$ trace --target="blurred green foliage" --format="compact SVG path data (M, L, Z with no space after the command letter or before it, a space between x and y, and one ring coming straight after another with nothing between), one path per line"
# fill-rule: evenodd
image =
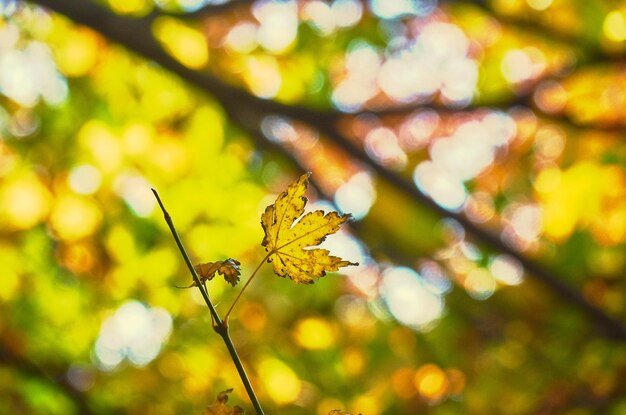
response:
M238 2L193 14L195 1L104 0L96 3L109 13L148 22L155 38L179 64L247 92L235 109L222 98L107 39L98 32L26 2L0 2L0 407L11 413L54 414L104 413L147 414L200 413L222 389L234 388L230 403L248 407L246 394L197 292L174 287L190 284L185 269L149 189L157 188L195 262L238 258L244 280L263 256L260 214L302 169L314 171L315 187L309 191L316 207L351 210L359 220L346 232L327 241L332 252L363 265L345 275L329 275L307 288L275 277L266 265L231 317L231 333L267 413L325 414L336 407L367 415L429 413L507 413L622 414L626 409L626 352L620 338L579 306L522 271L518 259L529 259L568 284L601 313L625 324L626 170L624 68L618 63L626 50L626 3L576 0L497 0L484 2L360 1ZM503 249L512 246L518 258L510 258L388 178L408 181L444 208L495 235ZM263 109L256 97L287 104L299 115L310 109L330 111L336 130L369 158L359 161L320 122ZM219 310L226 310L238 291L217 278L208 289Z

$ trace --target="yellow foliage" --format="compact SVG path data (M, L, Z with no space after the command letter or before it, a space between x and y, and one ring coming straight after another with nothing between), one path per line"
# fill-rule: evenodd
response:
M146 13L150 11L154 6L152 2L147 0L108 0L109 4L114 11L120 14L141 15Z
M154 21L154 34L164 47L174 58L187 67L194 69L199 69L203 67L208 63L209 57L209 49L206 39L202 33L184 24L177 19L165 17L160 17Z
M342 365L345 372L350 376L354 377L360 375L363 371L366 365L365 357L363 351L355 347L345 349L342 356Z
M102 211L91 199L67 194L61 196L56 200L51 214L50 223L52 228L59 239L70 241L76 240L93 234L100 225L102 218Z
M338 231L341 225L352 218L349 214L343 215L336 212L325 213L320 210L303 215L307 199L303 196L308 185L309 174L304 174L276 199L275 203L267 207L261 218L261 223L265 233L262 243L268 253L268 262L274 262L274 272L281 277L288 277L297 283L311 284L317 279L325 275L327 271L336 271L341 267L358 264L343 260L338 257L329 255L329 251L324 249L304 249L320 244L329 235Z
M155 133L154 129L149 123L133 122L125 127L121 137L124 146L124 150L127 154L135 156L141 156L148 152L153 144Z
M104 238L104 242L103 244L112 260L118 263L130 262L132 260L137 257L137 249L135 240L133 234L125 227L120 224L116 224L109 229L107 234Z
M266 358L259 365L258 371L268 395L277 403L282 405L294 402L300 394L302 385L300 380L291 368L281 361L273 358Z
M256 95L265 98L274 98L279 91L283 81L282 74L276 58L269 56L251 56L246 61L246 70L244 74L244 78L250 90Z
M183 141L174 136L168 137L166 136L155 142L151 148L150 157L151 162L158 170L161 175L173 179L178 179L184 177L188 172L190 165L190 157L189 150Z
M560 241L568 237L577 226L591 226L597 239L604 243L616 243L622 240L626 230L626 222L620 213L621 207L614 202L621 197L625 177L621 169L614 166L604 166L584 160L559 173L553 169L546 169L538 175L535 186L543 211L543 228L546 236L554 240ZM612 230L607 229L608 222L612 223ZM605 221L608 216L612 221Z
M0 263L2 264L3 270L2 282L0 285L0 305L3 302L11 299L17 291L20 285L20 278L23 266L20 262L18 250L9 245L2 243L0 246Z
M607 14L604 20L603 25L603 33L606 38L611 41L616 42L621 42L626 40L626 18L625 14L623 10L614 10Z
M56 61L61 72L70 77L78 77L87 75L96 63L102 46L99 36L93 31L83 27L78 27L72 31L71 35L64 37L61 45L55 49Z
M110 130L108 125L102 121L94 119L86 122L81 128L78 134L79 141L82 147L88 150L91 154L98 167L100 167L104 173L110 173L118 169L124 163L124 157L120 142L116 136Z
M50 207L50 196L48 190L33 173L26 173L7 180L0 192L0 213L2 218L0 226L6 226L3 222L7 221L10 228L18 229L29 229L44 219L48 214Z
M320 318L311 317L301 320L298 322L294 331L294 335L295 339L300 346L304 348L317 350L330 348L335 342L335 333L332 326L326 321Z
M415 384L421 396L428 401L435 402L443 398L448 391L449 382L445 372L439 367L433 364L427 364L418 369L415 376Z

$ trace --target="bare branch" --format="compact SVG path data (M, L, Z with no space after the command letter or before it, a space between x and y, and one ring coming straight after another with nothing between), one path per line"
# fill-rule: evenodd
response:
M467 115L479 113L487 111L501 111L505 112L516 107L526 107L534 110L538 117L546 121L560 124L577 131L592 131L608 133L622 133L626 132L626 120L616 120L612 122L604 122L580 121L565 112L548 114L538 109L529 95L521 95L510 101L505 104L501 103L496 104L478 105L471 105L458 110L440 105L431 103L425 104L410 104L395 106L372 108L368 108L350 113L344 113L339 111L333 112L330 111L324 116L338 120L342 117L351 117L370 116L381 117L406 116L419 111L427 110L431 110L440 115Z
M179 12L175 11L170 11L156 8L149 16L151 20L159 16L169 16L189 20L199 19L227 12L235 9L238 7L249 6L255 1L251 0L231 0L224 3L210 3L195 10L186 12L184 11Z

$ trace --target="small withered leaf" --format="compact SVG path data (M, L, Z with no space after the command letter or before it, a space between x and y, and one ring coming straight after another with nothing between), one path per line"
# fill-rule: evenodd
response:
M217 270L218 274L222 275L226 281L234 287L239 281L240 271L240 262L231 258L226 259L223 263Z
M230 258L214 262L201 263L194 266L194 268L202 283L212 280L216 273L223 276L226 281L234 287L239 282L240 270L239 265L241 264L237 260ZM192 287L196 285L194 281L189 287Z
M358 264L331 255L328 250L319 248L311 249L306 249L320 244L329 235L338 231L343 224L351 220L351 214L343 215L336 212L325 213L320 210L303 215L307 200L304 195L308 185L309 172L290 185L286 191L279 195L275 203L267 207L261 217L261 224L265 233L262 244L269 253L268 261L273 263L274 272L280 277L288 277L296 283L311 284L330 271L336 271L341 267Z
M228 396L233 390L232 388L223 391L219 393L215 402L207 407L205 411L202 415L242 415L246 412L240 407L236 405L235 406L231 406L227 404L228 400Z

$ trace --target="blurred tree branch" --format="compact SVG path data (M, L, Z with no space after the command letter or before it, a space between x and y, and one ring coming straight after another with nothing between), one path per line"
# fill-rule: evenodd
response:
M484 13L502 23L508 24L521 30L555 42L571 45L575 45L577 49L581 50L585 57L584 62L596 62L608 60L612 61L620 56L605 53L597 41L588 39L565 32L559 26L545 24L536 19L527 18L500 13L493 8L490 1L484 0L468 0L467 3L474 5ZM537 10L534 14L540 14Z
M607 123L581 122L566 113L546 113L535 105L532 94L539 83L550 80L563 81L562 77L547 74L535 80L521 90L511 94L508 98L501 101L481 104L471 104L461 110L448 107L435 102L425 103L412 103L374 108L367 108L351 113L346 113L334 110L318 111L293 104L273 109L299 119L309 119L313 122L334 121L343 116L373 115L377 116L404 115L421 109L431 109L441 114L450 114L462 111L473 111L497 109L506 110L516 106L525 106L533 109L547 119L577 128L590 128L598 131L619 132L626 130L626 123ZM500 14L485 0L469 0L465 3L475 6L484 13L499 21L516 27L520 30L563 44L575 46L583 51L582 56L576 60L575 65L571 69L579 69L600 64L610 64L617 65L622 57L607 53L597 44L578 36L574 36L552 28L537 21ZM148 25L159 15L167 15L188 20L199 19L226 12L239 7L253 4L254 0L231 0L230 2L219 4L208 4L192 12L169 12L158 9L146 17L134 19ZM281 104L252 96L260 101L257 104L272 102L280 106ZM368 2L361 0L366 8ZM455 2L445 0L442 4Z
M504 15L496 11L492 6L490 1L484 0L467 0L466 2L475 6L486 14L502 23L509 24L517 28L557 42L570 44L575 43L579 48L582 47L585 53L591 53L597 51L592 42L585 41L585 38L575 37L561 30L557 27L546 25L536 20L521 18L510 15Z
M449 294L446 298L446 304L450 314L466 323L476 331L485 331L484 316L496 317L506 324L501 324L496 333L483 334L485 338L493 337L502 338L505 325L521 317L519 313L494 304L490 302L486 302L480 305L481 314L478 315L465 307L461 308L457 305L459 298ZM267 140L259 129L242 126L243 130L257 141L262 149L280 157L300 174L308 169L288 152L284 146ZM410 268L414 267L416 257L411 257L403 253L397 241L392 239L387 239L385 244L370 249L372 256L378 260L391 261L394 265L405 266ZM450 357L433 343L424 333L418 333L417 337L420 342L420 349L430 360L441 367L452 366ZM527 344L527 350L532 354L534 359L540 361L544 367L549 368L550 372L566 376L561 368L538 346L543 340ZM310 184L321 197L329 201L334 206L333 210L339 210L335 204L332 195L327 193L315 182L315 178L311 177ZM357 221L349 225L350 230L356 238L364 242L364 230L361 222ZM567 404L574 405L575 396L568 396ZM582 338L586 338L593 333L582 332L578 334ZM229 115L236 123L238 115L234 113ZM615 396L607 397L604 402L617 398L616 393ZM524 315L521 319L529 319L528 315ZM591 327L591 332L596 328ZM367 217L362 220L368 221ZM450 294L455 294L453 290Z
M463 3L472 5L486 15L500 22L514 27L520 31L563 45L575 48L582 52L576 58L573 65L566 70L566 75L558 75L546 74L534 80L522 89L497 102L491 102L478 105L474 104L464 107L463 111L483 110L492 108L506 110L516 106L524 106L535 109L544 118L580 129L585 128L607 132L622 132L626 130L626 124L622 122L608 123L582 122L564 112L554 113L547 113L535 105L533 96L536 86L545 81L562 81L574 70L593 67L600 64L623 67L625 58L622 54L605 52L597 41L588 40L583 37L566 33L553 26L541 23L537 20L498 13L491 5L491 1L481 0L468 0ZM377 116L404 115L420 109L431 109L445 114L459 111L434 102L432 103L411 103L399 105L382 106L377 108L367 108L350 114L353 115L373 115ZM458 3L450 0L441 0L443 6Z
M42 368L31 361L15 353L5 345L0 342L0 364L3 363L12 368L28 376L37 378L53 386L75 404L79 414L84 415L90 415L94 414L89 405L86 396L80 391L73 387L68 381L66 375L66 370L54 370L54 374L49 373L49 371Z
M603 311L586 300L582 294L536 262L503 243L498 236L477 226L460 214L448 211L437 204L423 193L410 181L396 173L389 170L372 160L363 149L338 131L334 124L344 114L333 111L318 111L300 106L282 104L278 102L257 97L243 90L226 84L212 75L185 67L164 51L152 35L149 18L136 19L117 15L106 8L91 1L65 0L30 0L33 2L65 15L76 22L90 27L108 38L153 61L214 96L224 107L231 118L238 113L237 122L244 124L257 123L266 115L277 114L300 121L311 126L334 142L355 159L367 165L389 184L408 195L414 200L443 216L455 219L478 240L496 250L510 255L519 261L529 275L540 281L565 300L575 306L597 324L605 336L626 341L626 328L622 322L608 315Z
M252 4L254 0L231 0L224 3L209 3L195 10L186 12L184 11L176 12L178 11L168 11L157 7L149 16L148 18L152 20L159 16L165 15L190 20L202 18L210 16L232 10L238 7Z
M547 114L538 109L529 93L522 93L505 102L481 106L470 106L457 110L442 105L438 105L433 103L423 104L409 104L360 110L353 113L344 113L337 111L335 115L336 120L342 117L374 116L378 117L401 116L424 110L431 110L440 115L458 115L469 114L484 111L505 111L509 109L522 106L532 109L536 112L538 117L547 121L561 124L572 129L579 130L594 131L608 133L622 133L626 132L626 124L622 122L603 123L589 122L582 122L577 120L568 114L562 113ZM553 79L549 77L544 77L536 83ZM327 114L331 118L331 114Z

